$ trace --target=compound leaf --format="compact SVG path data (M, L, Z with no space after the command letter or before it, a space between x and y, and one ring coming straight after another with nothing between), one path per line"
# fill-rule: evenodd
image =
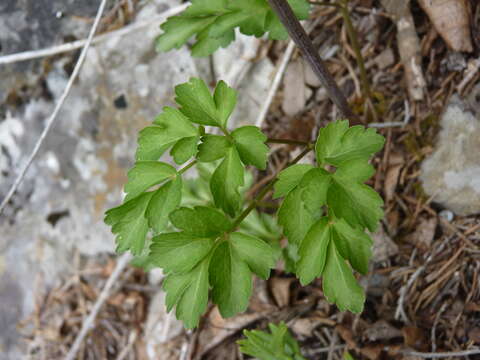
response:
M253 330L252 331L244 330L245 339L237 341L240 347L240 351L246 354L261 360L306 360L301 354L300 348L297 341L291 336L285 323L282 322L277 325L270 323L269 327L271 334L265 331Z
M210 238L193 237L191 234L181 233L169 233L158 235L152 239L151 251L149 255L150 261L155 265L162 268L167 273L185 273L191 270L209 253L213 246L214 240Z
M313 214L308 210L302 198L303 188L297 187L285 197L278 212L278 223L283 226L284 232L290 243L299 244L304 238L308 231L315 221Z
M257 126L245 126L236 129L230 134L234 139L236 147L242 161L246 165L253 165L259 169L264 170L266 167L267 156L269 149L265 144L267 138Z
M304 203L307 210L314 215L322 213L322 206L326 204L327 200L327 195L331 182L331 174L323 169L313 168L304 175L298 187L303 189L302 194L302 200Z
M127 201L137 196L151 187L160 183L176 174L176 169L170 165L165 163L154 161L138 161L128 173L128 181L125 186L125 191L127 194L125 201Z
M207 86L204 81L198 78L191 78L189 82L178 85L175 88L175 92L176 96L175 101L181 106L180 111L192 121L199 124L204 125L219 126L220 124L217 114L217 110L216 105L208 87Z
M373 166L366 161L361 159L355 159L357 160L346 161L337 169L336 174L337 177L347 178L353 181L357 182L362 183L368 180L373 175L375 171Z
M170 311L176 304L176 315L177 319L182 320L186 328L193 328L197 326L201 315L205 312L207 306L209 285L208 272L210 256L207 256L188 273L178 274L173 273L168 275L164 281L163 288L167 294L166 299L167 311Z
M157 38L156 47L158 51L167 51L174 48L178 48L187 42L191 37L196 36L196 42L192 48L192 56L208 56L221 46L225 47L235 39L234 31L238 26L243 34L260 37L269 32L270 39L286 39L288 35L280 21L270 7L266 0L245 0L241 1L231 0L193 0L191 5L182 14L169 18L161 27L165 32ZM307 19L309 10L309 3L305 0L288 0L298 18Z
M198 136L198 130L179 110L169 107L165 107L162 112L154 121L153 126L147 127L140 131L138 142L138 146L136 154L136 159L140 161L147 160L158 160L163 153L170 147L174 145L178 141L186 137Z
M220 313L224 317L231 317L238 313L246 310L252 289L252 276L249 268L246 262L242 261L240 257L232 246L229 241L223 241L218 245L213 254L209 269L210 275L210 282L212 286L212 299L214 303L218 305Z
M197 144L199 140L199 136L194 136L190 137L186 137L178 141L172 148L170 154L173 158L175 162L180 165L183 164L195 155L197 151Z
M226 155L228 148L232 145L228 139L224 136L216 135L206 135L202 137L202 142L199 146L199 151L197 157L198 160L202 162L211 162L222 158Z
M217 210L209 207L201 206L197 206L192 209L191 208L183 207L171 213L170 218L173 225L187 234L191 234L200 237L216 237L230 230L232 223L226 218L224 214Z
M303 177L309 170L313 169L313 166L308 164L294 164L281 171L278 176L278 179L274 185L275 191L273 197L274 199L285 196L297 186L298 186Z
M150 201L146 210L146 215L150 227L154 229L158 233L163 231L168 222L169 214L179 206L182 198L182 178L178 175L175 179L168 182L155 191Z
M260 277L266 280L270 275L270 270L275 266L276 257L273 248L264 241L252 236L237 232L236 232L231 234L230 238L233 249L243 261L247 263L251 271L255 273Z
M373 189L366 185L356 182L344 175L335 173L332 177L332 182L328 190L327 199L328 206L332 209L337 218L344 218L352 227L359 226L363 228L368 228L372 233L376 230L379 221L383 216L383 212L382 208L383 202L382 198Z
M304 239L302 240L299 251L300 259L296 266L296 271L302 285L308 284L316 278L321 276L326 262L327 250L331 240L331 229L328 223L328 218L324 217L311 227Z
M325 296L329 302L335 303L340 310L343 311L348 310L355 313L360 313L363 309L365 298L363 290L358 284L350 268L337 249L334 242L330 242L328 248L327 257L323 274L323 289Z
M117 252L123 252L129 250L135 255L140 255L144 247L146 236L148 232L148 222L145 216L145 213L153 192L147 192L117 207L111 209L106 212L105 223L108 225L112 226L112 233L116 234Z
M321 129L316 144L316 149L317 163L322 164L327 163L336 166L341 166L344 162L353 160L362 159L367 160L376 152L382 149L385 139L372 128L366 129L362 126L357 125L349 128L348 120L344 120L334 122Z
M239 155L235 147L230 147L227 152L225 157L221 163L214 172L211 178L210 187L216 206L222 209L231 216L235 216L241 205L241 197L239 192L239 188L244 185L244 167L240 160Z
M214 94L214 100L217 108L218 114L218 118L221 126L225 128L227 121L235 108L237 101L237 93L234 89L230 87L223 81L218 81Z
M196 17L174 16L176 17L171 17L160 27L165 32L156 39L156 50L159 52L163 52L168 51L174 48L179 48L187 42L189 38L203 30L215 21L215 16L207 17Z
M332 229L334 234L333 237L337 248L342 257L348 260L354 269L363 274L368 273L368 263L372 254L371 248L373 243L371 238L362 230L351 226L343 219L339 219L334 222Z

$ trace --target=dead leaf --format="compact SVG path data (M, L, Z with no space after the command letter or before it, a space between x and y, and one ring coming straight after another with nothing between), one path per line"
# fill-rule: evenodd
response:
M433 217L429 219L422 219L418 225L413 233L407 236L407 241L411 242L415 246L420 249L424 251L430 249L435 233L438 222L437 217Z
M428 347L428 343L423 330L417 327L413 326L406 326L402 329L405 345L407 346L420 351L426 350Z
M334 328L340 336L347 345L348 348L353 350L357 349L357 345L355 340L354 339L353 335L352 330L342 325L338 325Z
M470 52L473 50L472 46L470 30L470 18L467 0L419 0L420 5L428 15L434 26L438 32L450 48L456 51L461 51Z
M360 349L360 353L367 358L371 360L378 360L385 346L381 344L377 344L375 345L371 345L364 347Z
M372 261L379 263L388 260L392 256L397 255L399 250L398 247L392 240L384 230L381 225L375 233L371 234L374 242L373 248L373 252Z
M287 68L284 78L284 96L282 104L282 108L286 115L292 117L304 110L307 99L308 98L305 84L304 67L301 61L297 60L290 63Z
M390 340L398 337L402 337L402 331L394 327L385 320L379 320L364 331L364 336L365 340L372 342L383 340Z
M267 316L271 312L265 311L266 312L243 313L230 318L223 318L220 313L216 305L207 315L205 319L205 326L199 333L197 354L198 353L197 358L203 358L203 355L215 348L226 339L255 321L256 321Z
M475 327L468 332L468 336L470 340L474 342L476 344L480 344L480 329L479 327Z
M394 64L395 60L394 55L392 49L389 47L384 50L374 59L374 63L381 69L384 69Z
M275 301L276 305L281 308L289 305L290 301L290 286L294 278L284 278L272 277L269 281L271 292Z
M267 281L258 278L254 278L253 289L252 295L250 301L249 309L253 312L271 311L276 307L272 302L271 298L268 293L268 286Z
M393 197L396 187L398 183L400 172L403 166L404 165L400 164L388 168L385 178L385 193L386 201L389 202Z
M314 317L310 317L306 318L302 318L296 319L294 323L292 324L291 328L294 333L298 335L308 337L312 336L313 330L317 327L323 324L325 319L321 319Z

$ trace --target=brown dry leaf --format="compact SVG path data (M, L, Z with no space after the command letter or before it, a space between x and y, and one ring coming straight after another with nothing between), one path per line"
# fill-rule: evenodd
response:
M330 320L326 319L313 316L314 317L303 318L299 318L295 320L291 327L292 331L296 334L302 336L308 337L312 336L313 330L319 326Z
M198 358L202 358L204 354L210 351L216 347L226 339L255 321L265 317L270 313L269 311L249 313L243 313L233 317L225 319L221 315L217 307L215 305L205 319L205 327L200 331L198 341L199 346L197 350Z
M286 115L292 117L304 110L306 102L308 98L307 88L305 85L304 64L299 60L290 63L287 68L284 79L284 95L282 104L282 108Z
M254 278L252 297L250 299L250 303L249 308L252 312L271 311L276 307L272 302L272 301L268 293L268 286L267 281L258 278Z
M364 347L360 349L360 353L367 358L371 360L375 360L379 359L382 352L385 346L381 344L377 344L375 345L371 345Z
M465 311L470 312L480 312L480 305L473 302L468 302L465 306Z
M394 327L385 320L379 320L364 331L364 336L365 340L372 342L383 340L390 340L395 338L402 337L402 331Z
M405 157L398 153L392 153L389 158L388 165L385 178L384 188L386 200L387 202L392 199L397 185L399 181L400 172L405 162L404 158Z
M387 48L381 52L373 61L380 69L384 69L394 64L395 60L394 54L392 49L391 48Z
M434 26L450 48L456 51L461 51L470 52L473 50L472 46L470 30L470 18L468 4L466 0L419 0L419 3L428 15Z
M389 202L393 197L396 187L398 183L400 172L403 166L402 164L397 164L399 165L394 165L388 168L385 179L385 192L386 202Z
M353 335L352 330L342 325L336 325L335 329L340 336L347 345L348 349L358 349L357 346L356 342L354 339Z
M281 308L289 305L290 301L290 286L294 279L292 278L280 278L274 277L269 280L269 283L273 297L277 306Z
M372 238L374 242L373 249L373 253L372 260L377 263L379 263L388 260L392 256L396 255L399 251L398 247L386 233L382 226L379 226L379 229L375 233L371 234Z
M433 217L429 219L422 219L414 232L407 237L408 241L418 248L425 251L430 249L435 233L438 222L437 217Z
M480 329L479 327L475 327L468 332L468 336L470 340L474 342L476 344L480 344Z
M402 329L404 340L406 346L422 351L422 350L426 350L426 346L428 349L428 343L423 330L417 327L413 326L406 326Z

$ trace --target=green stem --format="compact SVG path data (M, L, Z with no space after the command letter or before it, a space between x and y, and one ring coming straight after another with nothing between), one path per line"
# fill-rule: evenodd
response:
M272 188L277 180L276 176L270 183L266 185L258 195L253 199L249 205L235 220L232 227L233 232L250 213L254 209L260 204L263 199ZM313 149L310 146L305 149L293 160L287 165L287 167L297 163L299 161Z
M220 127L221 130L227 138L228 140L232 141L234 140L230 133L226 128L222 126L223 127Z
M279 208L277 204L273 202L263 201L258 201L257 203L259 207L275 209Z
M348 9L348 0L340 0L341 4L340 4L339 8L344 20L346 27L347 33L350 39L351 44L355 54L357 62L360 72L360 76L363 89L367 98L371 100L371 92L367 74L363 57L361 51L356 30L355 29L351 20L350 13Z
M187 165L178 171L178 175L180 175L184 173L189 169L194 166L197 162L197 160L194 160Z
M270 143L282 144L295 145L304 146L308 146L311 144L308 142L295 140L285 139L278 139L270 138L265 142Z

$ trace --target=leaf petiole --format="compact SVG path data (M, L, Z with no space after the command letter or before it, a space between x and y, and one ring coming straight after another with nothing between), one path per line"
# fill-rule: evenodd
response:
M287 139L280 139L270 138L265 142L269 143L280 144L294 145L303 146L313 146L313 143L308 142L304 141Z
M261 192L253 199L249 205L237 218L233 223L231 231L234 231L249 214L253 210L260 205L262 200L273 187L277 179L276 175L275 178L263 188ZM293 160L285 166L285 168L295 164L299 161L310 152L312 149L310 146L305 149ZM277 174L278 175L279 171Z
M194 160L188 164L178 171L177 175L181 175L187 171L188 170L195 165L196 165L197 161L198 160Z

